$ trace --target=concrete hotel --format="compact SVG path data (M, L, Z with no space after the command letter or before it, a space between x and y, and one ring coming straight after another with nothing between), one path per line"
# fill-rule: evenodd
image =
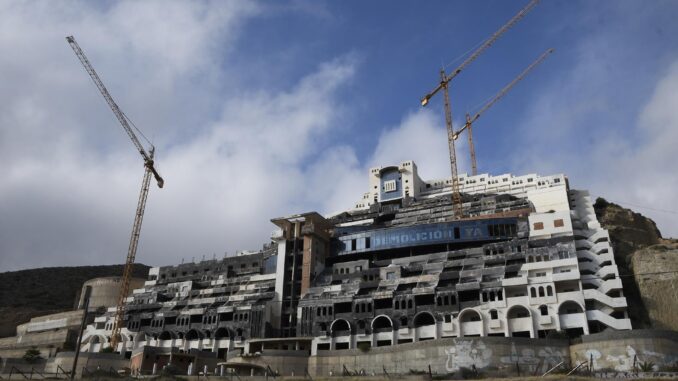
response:
M566 176L460 175L464 219L452 220L451 179L424 181L419 178L415 162L408 161L396 166L374 168L369 171L369 189L351 210L325 217L313 212L271 219L277 228L261 250L215 260L152 268L147 281L127 300L126 321L118 351L129 354L155 352L189 353L193 348L222 360L267 349L307 351L311 356L329 350L385 346L451 337L493 336L544 338L558 330L572 337L607 330L631 330L626 310L627 305L607 232L597 221L588 192L570 189ZM81 351L97 352L109 345L114 307L88 327Z

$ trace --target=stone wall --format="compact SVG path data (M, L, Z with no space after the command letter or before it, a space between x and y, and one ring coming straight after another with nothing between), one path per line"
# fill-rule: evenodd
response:
M54 356L59 349L63 347L66 342L74 342L77 337L77 332L73 330L58 329L60 330L39 332L10 338L3 338L0 342L0 358L21 358L25 353L27 349L34 347L41 352L41 356L46 358Z
M326 351L319 351L318 355L309 358L309 374L320 377L341 374L344 366L351 372L364 372L368 374L383 374L385 368L387 373L398 374L428 371L430 365L432 373L441 375L461 372L465 368L470 369L474 367L482 374L488 376L503 374L524 375L542 374L552 367L562 362L569 364L569 349L567 340L552 340L521 338L478 337L480 338L450 338L384 347L375 347L365 351L358 349Z
M229 362L235 363L244 363L259 366L265 369L268 366L275 372L282 376L297 376L304 377L309 365L309 357L307 351L287 351L265 350L265 353L259 356L242 358L238 356Z
M78 366L76 370L76 377L80 377L84 369L90 372L94 372L98 368L104 371L108 371L112 368L116 370L125 368L129 368L129 360L118 354L110 353L91 353L83 352L79 354L78 362ZM73 366L74 352L62 352L47 361L44 371L46 373L52 373L61 372L58 367L70 372Z
M654 371L662 371L678 365L678 332L672 331L644 330L634 330L622 332L606 332L582 337L582 343L570 345L570 355L573 366L582 362L593 360L593 371L608 371L627 372L633 370L634 364L638 366L642 363L654 363Z
M641 363L652 363L654 371L668 371L678 368L678 331L640 330L627 331L613 331L584 336L576 343L569 344L567 340L493 337L450 338L366 349L319 351L318 356L308 356L308 352L297 351L265 350L260 354L230 359L229 363L250 364L257 368L268 366L286 376L303 376L307 369L312 378L342 375L345 367L351 374L384 375L384 369L388 375L402 375L427 373L430 367L432 374L462 376L475 369L483 376L525 376L540 375L562 362L564 367L571 368L585 361L593 360L593 371L598 372L629 372L641 367ZM103 370L129 368L129 360L115 354L81 353L79 368L86 367L92 371L100 366ZM46 361L44 372L55 373L57 364L70 371L73 353L63 352ZM207 364L210 372L217 364Z

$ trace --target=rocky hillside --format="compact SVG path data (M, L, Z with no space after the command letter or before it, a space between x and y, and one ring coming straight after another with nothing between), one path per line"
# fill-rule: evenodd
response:
M667 240L662 243L638 250L631 257L631 268L634 273L635 282L640 292L642 303L646 309L650 324L654 328L661 329L678 330L678 240Z
M670 290L662 288L671 284L666 282L655 282L651 279L659 279L641 275L636 276L633 274L644 274L665 271L672 268L678 269L678 245L672 245L670 240L663 239L654 221L637 213L613 203L608 202L599 197L594 205L597 217L602 226L609 231L610 237L614 252L615 260L618 266L629 307L628 311L634 328L653 328L678 329L678 317L674 317L667 320L667 316L678 310L678 297L673 295L671 303L662 293ZM668 273L662 279L666 280Z
M32 317L69 310L74 308L82 286L85 281L93 278L109 276L118 276L122 274L123 265L110 265L106 266L91 266L43 268L0 273L0 337L14 336L16 325L29 321ZM132 276L146 278L150 267L142 264L136 264Z

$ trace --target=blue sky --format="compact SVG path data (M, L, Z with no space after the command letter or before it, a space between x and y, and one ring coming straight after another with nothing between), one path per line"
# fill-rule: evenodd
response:
M0 271L42 266L120 263L124 257L142 173L141 161L63 38L73 33L122 109L157 145L158 164L168 184L164 190L151 189L137 261L155 266L258 247L269 239L272 217L311 210L327 213L352 207L366 189L368 167L415 159L424 178L449 176L441 98L422 110L418 99L436 85L441 65L451 71L469 51L515 14L527 1L415 1L108 2L0 2L0 7L0 106ZM665 236L678 236L677 211L678 180L674 149L678 138L678 4L674 1L543 1L453 81L451 93L455 123L473 111L549 47L557 50L474 125L479 171L493 174L566 173L572 186L612 200L652 208L636 210L655 219ZM463 138L459 143L460 171L470 170Z

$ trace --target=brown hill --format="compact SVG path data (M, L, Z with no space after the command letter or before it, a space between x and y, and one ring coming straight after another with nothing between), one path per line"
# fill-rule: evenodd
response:
M678 330L678 282L678 240L663 240L665 242L638 250L631 256L631 261L635 282L638 286L644 307L646 308L651 327L658 329Z
M633 262L639 263L644 256L648 256L654 251L648 249L665 242L654 221L636 212L607 201L599 197L593 205L598 219L602 226L609 231L610 238L616 263L618 267L628 305L628 312L633 328L658 328L649 317L655 314L654 310L657 306L645 305L647 300L645 293L650 292L646 287L640 287L634 276L634 267ZM661 271L661 268L657 268L650 264L645 264L642 269L642 273ZM674 309L678 306L670 306Z
M93 278L111 276L120 276L123 271L123 265L60 267L34 269L0 273L0 337L14 336L16 325L29 321L32 317L69 310L73 309L80 292L82 286L85 281ZM147 278L149 266L141 264L135 264L133 277Z

